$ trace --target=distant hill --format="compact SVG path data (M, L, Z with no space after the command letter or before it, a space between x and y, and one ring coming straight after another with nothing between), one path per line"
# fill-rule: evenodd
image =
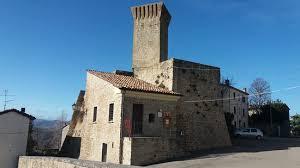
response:
M35 149L39 150L58 149L59 149L61 141L61 133L62 129L65 125L69 123L70 122L62 122L58 120L50 120L36 119L33 123L32 137L35 142Z
M33 125L34 127L43 128L53 128L57 127L58 124L60 124L60 121L56 120L48 120L40 119L36 119L35 121L34 119Z

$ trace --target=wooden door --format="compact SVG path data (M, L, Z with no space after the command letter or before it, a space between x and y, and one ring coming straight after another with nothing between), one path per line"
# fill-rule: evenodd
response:
M133 104L133 108L132 121L132 125L133 135L142 135L143 125L143 113L144 109L143 104Z

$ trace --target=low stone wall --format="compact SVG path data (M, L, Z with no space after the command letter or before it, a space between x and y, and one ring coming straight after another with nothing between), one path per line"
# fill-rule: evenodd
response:
M157 137L134 137L130 138L126 137L125 139L124 137L124 153L126 154L124 158L124 164L137 165L147 165L170 159L179 157L184 155L184 152L179 150L175 139L165 139Z
M66 158L48 157L33 157L21 156L19 159L19 164L18 168L125 168L133 167L135 166L116 165L118 164L105 163L92 161L88 161L75 159Z

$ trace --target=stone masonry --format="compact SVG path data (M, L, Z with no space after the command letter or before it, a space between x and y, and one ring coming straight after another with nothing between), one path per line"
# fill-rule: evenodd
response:
M134 168L137 166L128 166L115 164L107 163L102 163L93 161L81 160L66 158L46 157L37 157L21 156L19 159L18 168L130 168Z
M121 71L110 73L95 71L87 71L86 90L79 95L75 108L68 136L74 138L79 138L80 146L79 159L133 165L145 165L184 155L192 151L211 148L230 146L231 144L224 116L220 82L220 68L178 59L168 59L168 27L171 19L171 15L163 3L155 3L131 8L134 22L132 73Z
M133 48L133 68L138 67L150 66L154 63L164 61L168 59L168 28L171 18L171 16L165 6L161 3L153 3L155 4L150 4L142 6L132 7L131 9L134 20L134 25Z
M158 86L166 88L183 95L178 104L179 109L177 115L177 130L185 136L180 138L180 143L185 150L190 151L208 148L226 146L231 144L228 133L222 106L222 101L210 101L216 99L221 99L220 73L220 69L216 67L175 59L169 59L163 52L160 56L155 52L152 53L151 57L147 57L149 50L158 46L153 46L153 43L144 43L148 40L153 42L152 38L159 34L161 38L154 43L159 45L159 49L163 48L167 51L167 33L168 24L164 24L170 22L170 15L165 6L161 3L157 4L161 13L166 15L156 15L155 20L156 25L163 25L163 28L157 30L157 27L153 27L153 17L136 17L136 13L133 12L134 24L135 24L134 37L138 36L140 34L146 34L141 38L135 38L134 42L133 59L133 64L132 66L135 77ZM153 4L132 8L133 11L137 11L151 8ZM138 48L143 48L146 50L138 50ZM143 64L139 64L141 59Z

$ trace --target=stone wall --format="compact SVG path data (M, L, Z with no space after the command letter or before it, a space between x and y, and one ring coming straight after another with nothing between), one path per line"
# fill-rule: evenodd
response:
M79 160L75 159L65 158L45 157L30 157L20 156L19 161L18 168L123 168L136 167L134 166L129 166L113 164L108 163L104 163L92 161Z
M125 127L123 127L123 164L134 165L145 165L172 158L175 156L181 156L182 151L178 145L176 137L177 135L176 123L177 103L179 96L167 95L148 93L129 91L125 91L124 96L123 107L124 119L132 119L133 104L144 104L143 119L143 129L141 135L134 135L131 137ZM167 126L165 125L163 116L158 116L158 113L162 113L162 115L166 112L170 114L170 124ZM155 114L154 122L149 123L149 114Z
M134 21L133 47L133 68L138 67L142 67L152 65L152 63L158 63L168 59L168 28L171 17L165 6L161 3L157 3L153 4L149 4L142 6L133 7L131 8Z
M184 133L184 138L183 145L187 151L199 150L209 148L223 147L231 145L222 106L220 81L220 69L216 67L191 62L187 61L174 59L174 70L173 79L174 81L173 90L184 95L180 100L180 109L177 117L178 129L182 129Z
M156 64L149 68L134 68L134 75L138 78L161 87L165 87L183 95L179 100L177 107L176 125L177 129L184 136L177 136L180 144L186 151L190 151L231 145L230 139L228 133L223 110L223 105L221 100L220 69L216 67L175 59L171 59L160 63ZM217 99L220 101L213 101Z
M178 96L174 96L157 94L145 93L141 92L127 91L124 95L123 106L124 120L128 119L131 120L132 118L133 104L143 104L144 111L143 112L143 128L142 132L144 132L139 136L150 137L169 137L176 138L176 118L177 108L176 110L177 104ZM159 111L162 115L166 112L170 114L170 125L167 127L164 126L163 116L157 116ZM154 120L151 124L149 121L149 114L154 114ZM125 128L123 126L123 136L129 136Z
M168 138L169 139L158 137L135 137L131 138L125 138L124 140L125 144L127 144L131 146L131 157L130 164L133 165L146 165L156 163L162 161L164 161L171 158L179 157L183 155L183 152L178 150L176 139Z
M120 164L120 145L121 123L122 95L121 90L113 86L109 83L87 72L87 78L85 98L85 109L86 115L84 121L84 125L82 134L82 138L80 154L80 159L100 161L102 160L102 145L103 143L107 144L107 162ZM109 106L112 102L114 104L114 108L113 121L109 121ZM97 107L97 117L95 123L93 120L94 107Z

